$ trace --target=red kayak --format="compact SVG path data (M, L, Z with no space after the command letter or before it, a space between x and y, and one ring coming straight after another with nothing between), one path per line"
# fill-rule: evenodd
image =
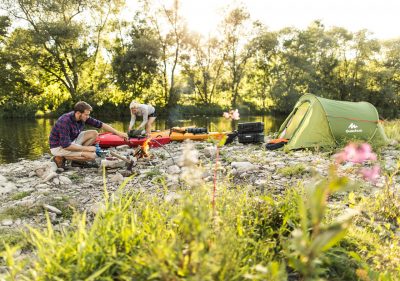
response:
M101 148L106 148L118 146L123 145L128 145L131 147L135 147L143 144L147 139L148 138L130 138L126 141L121 137L117 135L110 133L100 133L96 140L96 143L100 143L99 144ZM163 145L167 144L171 141L170 140L169 136L163 136L159 135L161 136L152 137L149 144L150 147L159 147Z

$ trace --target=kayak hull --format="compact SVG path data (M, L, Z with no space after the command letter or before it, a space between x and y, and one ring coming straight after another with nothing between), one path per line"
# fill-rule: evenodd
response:
M131 147L136 147L143 144L147 139L148 138L131 138L127 141L125 140L121 137L117 135L110 133L102 133L97 137L96 142L100 144L98 145L102 148L105 148L114 147L122 145L128 145ZM150 140L149 145L151 147L159 147L163 145L167 144L171 141L169 137L167 136L161 136L159 137L155 137Z

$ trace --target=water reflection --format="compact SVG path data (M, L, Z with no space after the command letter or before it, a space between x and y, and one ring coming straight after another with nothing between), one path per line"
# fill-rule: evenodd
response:
M9 119L0 119L0 163L9 163L16 162L20 159L37 159L42 155L49 152L48 141L48 137L55 120L51 119L21 120ZM231 131L237 128L238 122L264 122L265 129L265 133L275 132L283 120L282 119L269 116L244 116L238 121L231 121L221 117L213 117L195 116L186 120L178 120L171 122L164 118L157 118L155 124L155 129L160 130L171 128L173 126L187 126L194 125L198 127L207 127L209 131ZM122 121L108 120L103 120L119 130L128 131L129 120Z

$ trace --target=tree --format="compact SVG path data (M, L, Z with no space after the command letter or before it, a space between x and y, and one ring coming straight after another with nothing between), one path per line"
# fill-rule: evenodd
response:
M21 70L21 66L18 61L17 54L13 52L13 49L8 47L8 30L11 25L10 17L5 16L0 16L0 96L0 106L2 109L2 114L5 114L9 116L20 115L28 115L35 111L32 105L32 97L33 97L39 94L39 89L33 85Z
M204 105L212 104L223 69L224 59L224 52L222 48L221 41L214 37L205 41L203 37L198 34L193 34L189 42L187 52L182 57L183 72L187 79L189 84L201 103Z
M77 100L80 88L80 76L87 63L91 60L95 63L101 41L102 33L108 20L109 15L117 9L119 5L118 0L99 0L95 1L83 0L62 0L58 1L46 0L5 0L4 4L9 13L16 19L27 23L27 29L20 28L17 32L18 36L14 36L13 47L19 51L20 58L29 65L38 67L47 73L52 82L61 83L69 93L73 101Z
M252 27L248 26L250 16L246 9L242 7L238 7L231 10L224 19L222 25L224 50L226 50L225 57L225 65L229 77L226 82L231 94L231 105L233 109L237 106L237 102L240 96L240 91L241 83L246 71L246 65L249 59L253 55L254 51L247 43L253 35L252 32Z
M180 55L187 39L187 27L186 23L180 14L180 0L174 0L172 7L167 8L165 5L158 6L149 0L144 0L145 10L152 26L152 27L156 32L158 41L161 48L160 52L161 56L161 64L159 70L161 76L160 83L162 86L164 103L169 109L177 105L179 98L179 92L176 86L176 76L177 68L180 62Z
M249 95L253 94L261 103L262 108L266 109L266 101L270 94L273 85L275 84L278 77L274 77L273 72L278 59L278 38L276 33L272 32L268 32L264 26L260 26L256 36L251 43L255 53L253 60L251 62L253 66L249 68L249 72L247 76L251 93Z
M117 84L121 90L130 92L132 94L127 97L128 101L136 98L142 93L143 89L149 88L153 82L157 72L160 55L160 47L159 42L155 36L155 32L142 21L137 19L133 25L128 37L130 42L123 43L122 39L118 41L121 42L113 48L114 57L113 55L112 65L115 75Z

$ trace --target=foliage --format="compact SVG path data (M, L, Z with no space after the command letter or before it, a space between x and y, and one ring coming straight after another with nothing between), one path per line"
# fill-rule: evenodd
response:
M199 279L204 280L241 280L245 274L261 274L265 277L270 275L281 276L278 280L284 280L284 268L278 262L268 263L280 254L276 247L276 242L270 239L274 236L287 236L296 220L296 213L293 207L295 192L288 192L278 204L270 197L249 197L241 190L222 190L217 208L218 212L217 218L212 216L209 201L203 199L208 196L206 190L199 187L190 192L183 192L177 205L162 199L139 193L128 193L123 196L114 195L104 211L97 215L90 227L85 224L86 218L84 214L76 216L71 231L55 232L50 224L44 233L31 229L30 240L36 249L38 259L29 261L31 268L27 271L16 273L21 280L35 277L36 280L53 279L75 280L89 278L100 280L115 278L122 280L131 278L140 279L155 278L165 280ZM259 270L265 267L273 270L267 272Z
M180 1L176 0L169 6L150 0L140 1L133 17L128 20L121 20L122 0L71 1L66 4L62 2L5 0L0 5L9 15L0 17L0 73L4 78L0 83L0 116L34 116L39 109L43 115L58 115L71 109L70 105L79 100L85 100L96 106L109 105L103 112L115 112L134 99L171 111L178 106L209 106L238 108L242 114L253 114L257 112L287 114L301 95L308 93L332 99L352 101L368 101L375 105L383 117L396 118L399 112L399 39L380 42L371 37L367 30L352 32L339 27L326 28L321 21L314 21L305 29L284 28L276 32L269 31L265 25L251 19L244 5L230 7L223 16L217 28L208 38L189 30L181 13Z
M121 44L114 47L114 53L112 65L116 78L116 83L121 89L121 90L130 92L131 94L125 102L129 102L133 99L137 99L141 94L144 88L148 88L152 85L158 66L158 62L160 58L160 49L159 42L155 36L155 32L149 27L144 25L138 20L138 24L133 26L129 35L130 39L130 43Z
M292 166L280 168L277 171L277 173L287 177L289 177L297 175L301 175L305 173L306 171L306 166L302 164L297 164Z

